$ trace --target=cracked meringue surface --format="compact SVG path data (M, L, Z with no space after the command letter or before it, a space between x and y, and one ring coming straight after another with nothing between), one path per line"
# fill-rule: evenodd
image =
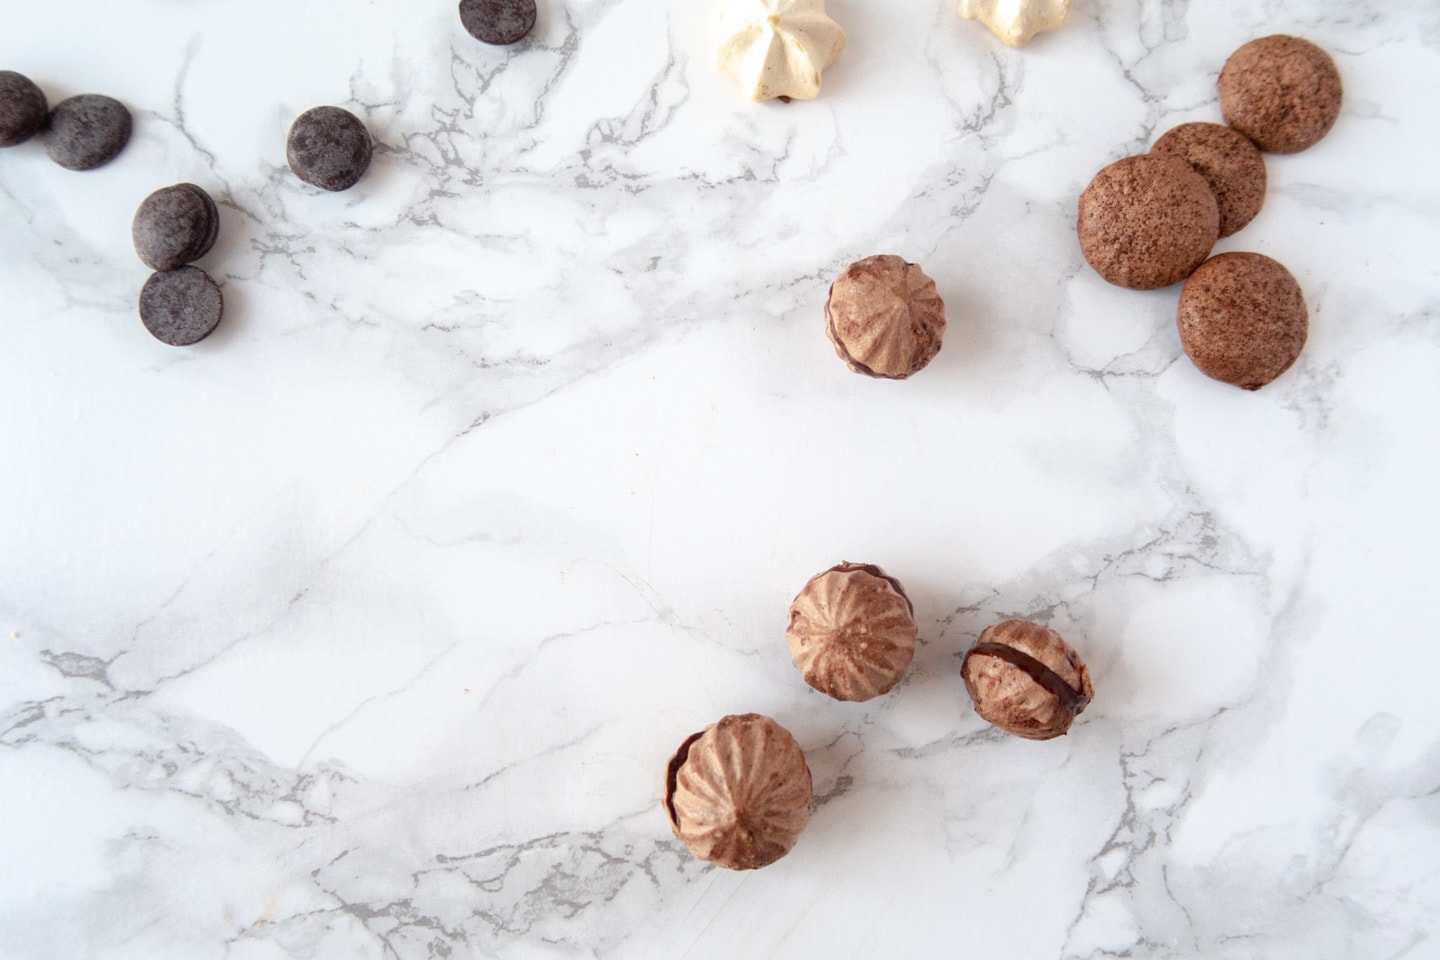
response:
M752 99L759 101L777 98L812 100L820 93L821 72L836 61L845 46L845 31L826 14L824 0L726 0L721 9L720 40L716 51L719 69L738 80Z
M1022 46L1038 33L1059 28L1068 21L1072 0L960 0L959 13L967 19L979 20L1004 43L1012 47Z

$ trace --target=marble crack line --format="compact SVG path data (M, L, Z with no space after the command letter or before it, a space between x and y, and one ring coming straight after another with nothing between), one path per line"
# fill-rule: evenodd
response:
M689 88L683 84L683 73L680 77L680 85L687 95L672 106L661 104L662 85L673 79L678 64L672 47L668 52L666 62L648 88L645 95L625 117L606 118L593 122L583 140L588 144L595 138L601 145L625 148L631 148L666 129L675 112L689 99ZM651 124L662 111L669 112L656 126ZM588 145L580 154L588 160L593 151ZM628 130L635 124L639 128L631 135Z
M46 705L61 703L65 698L57 696L41 701L31 701L15 705L2 718L7 725L0 731L0 746L15 748L37 741L38 736L27 734L12 738L11 734L45 720L47 716Z
M570 9L567 5L562 7L566 31L559 47L546 48L557 54L559 59L534 100L531 129L539 127L544 121L548 103L547 96L568 71L580 45L580 34Z
M324 729L312 742L296 764L297 768L304 767L324 740L344 727L374 704L385 702L405 693L457 649L461 646L461 640L456 640L433 657L407 678L397 687L385 692L368 697L356 704L347 714Z
M933 756L945 754L980 745L994 745L1005 741L1011 736L998 728L988 725L970 733L958 734L940 738L918 746L897 747L889 751L891 755L903 760L925 760Z
M461 790L468 792L483 790L493 782L503 777L516 769L564 752L579 746L599 731L605 724L597 722L569 739L548 747L541 751L509 762L494 770L477 781L465 785Z
M136 624L130 632L130 643L115 654L107 664L107 668L121 658L130 654L132 647L140 642L141 632L163 614L180 598L195 579L234 539L239 530L232 530L224 539L189 567L184 577L167 598L147 616ZM188 669L180 674L187 673L200 665Z
M53 652L49 648L40 650L40 658L66 678L92 679L113 692L116 689L108 677L108 669L121 654L116 654L107 660L91 656L68 651Z
M216 156L200 144L188 128L187 124L183 90L196 58L200 45L199 36L192 38L185 46L182 61L176 77L171 103L173 119L156 114L157 119L170 125L185 138L193 150L205 159L211 174L215 176ZM224 179L217 177L229 193L229 184Z
M1013 104L1011 79L998 55L992 52L989 59L995 64L998 80L997 90L985 107L977 107L969 112L969 116L962 122L960 129L964 132L974 134L983 142L990 142L985 132L987 127L1007 108Z
M473 709L476 714L483 713L502 687L517 680L527 672L550 647L586 637L602 631L640 626L651 622L651 618L642 617L623 621L604 621L568 631L547 635L530 647L520 659L492 682L483 696L478 699Z

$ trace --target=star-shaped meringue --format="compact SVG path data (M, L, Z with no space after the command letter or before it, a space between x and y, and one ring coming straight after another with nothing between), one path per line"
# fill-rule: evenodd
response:
M964 18L981 20L1002 42L1012 47L1022 46L1037 33L1055 29L1064 25L1069 18L1072 0L960 0L959 11Z
M841 27L825 13L824 0L724 0L721 11L720 40L717 50L719 68L743 84L750 96L757 101L780 97L796 99L814 99L819 93L821 71L837 59L845 44L845 36Z

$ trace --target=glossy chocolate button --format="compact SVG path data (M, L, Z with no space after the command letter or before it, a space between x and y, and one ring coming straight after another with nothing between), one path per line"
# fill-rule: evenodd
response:
M196 343L208 336L218 326L223 314L223 298L219 287L202 269L186 265L176 269L152 274L142 289L139 300L139 316L147 330L158 339L170 345L184 346Z
M319 106L303 112L293 123L287 136L287 160L293 172L306 183L330 191L345 190L359 181L368 168L372 155L372 140L366 127L353 113L335 106Z
M48 110L46 98L40 88L24 75L11 71L0 71L0 148L23 143L45 127Z
M491 45L506 45L516 43L530 32L536 22L537 10L534 0L461 0L459 11L461 22L468 33L476 39Z
M94 169L114 159L128 143L132 129L132 118L127 108L117 100L103 95L85 94L66 99L55 106L49 114L49 129L45 138L46 151L54 162L68 169L80 171Z
M199 259L212 248L218 233L218 211L212 199L204 190L194 184L182 183L158 190L147 196L138 209L132 222L132 239L139 258L156 271L167 271Z

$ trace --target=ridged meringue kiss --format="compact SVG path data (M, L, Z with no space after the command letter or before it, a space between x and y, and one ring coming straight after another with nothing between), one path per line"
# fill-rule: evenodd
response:
M1067 23L1071 10L1071 0L960 0L959 11L963 18L982 21L1006 46L1017 47L1024 45L1037 33L1056 29Z
M794 665L810 686L840 701L865 701L889 691L902 679L913 658L917 633L912 606L900 583L875 565L844 562L810 579L791 604L786 635Z
M720 69L740 82L754 101L776 98L809 100L819 95L822 71L836 61L845 46L845 35L839 24L826 15L824 0L723 0L717 56Z
M837 353L852 371L876 378L905 379L924 368L940 350L946 325L944 306L933 281L919 266L894 255L875 255L851 264L832 284L825 307L826 333Z
M727 716L685 740L668 763L663 804L675 834L695 857L735 870L755 869L771 864L789 852L808 822L813 791L812 779L801 748L789 732L769 717L753 713Z

